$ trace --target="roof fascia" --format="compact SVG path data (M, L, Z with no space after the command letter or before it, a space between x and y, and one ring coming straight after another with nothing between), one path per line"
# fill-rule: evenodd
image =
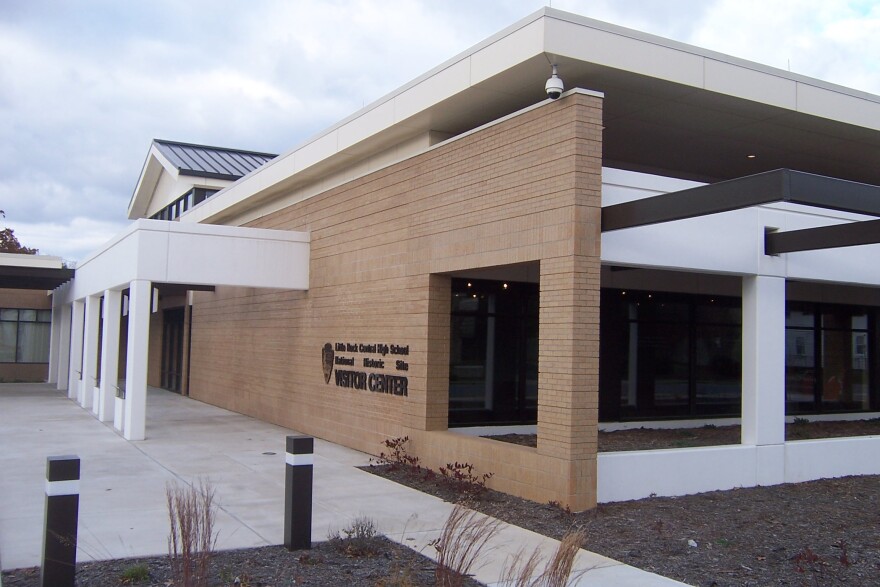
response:
M226 208L244 199L270 190L281 180L301 171L315 162L307 164L297 159L305 148L323 141L336 145L331 154L323 159L339 155L340 148L333 136L342 128L366 116L418 86L460 63L468 60L479 52L541 20L550 13L557 11L544 7L455 56L315 135L304 141L240 179L224 190L187 212L187 220L197 222L216 220L219 214ZM544 35L541 34L540 46L525 56L506 64L510 67L535 55L544 52ZM435 97L432 103L424 107L422 111L449 97L444 95ZM471 79L470 85L485 81ZM402 122L396 119L392 126Z
M132 220L143 217L154 194L163 169L176 179L180 174L179 170L160 152L154 139L152 143L128 207L128 218Z
M763 64L660 36L548 7L541 12L554 19L587 27L663 47L743 68L838 93L874 102L880 102L880 97L874 94ZM548 38L548 52L554 52L553 40Z

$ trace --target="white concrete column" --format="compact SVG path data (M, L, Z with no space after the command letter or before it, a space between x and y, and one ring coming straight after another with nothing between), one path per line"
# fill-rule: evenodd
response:
M83 408L90 409L97 414L97 406L94 406L94 390L97 384L97 365L100 319L100 297L92 295L86 297L85 306L84 337L82 380L83 392L79 402Z
M151 282L147 280L135 280L130 283L126 376L125 406L123 436L129 440L145 440L147 376L149 341L149 328L151 308Z
M764 485L782 483L784 479L785 405L785 278L759 275L743 277L742 314L742 444L757 446L757 484Z
M68 397L79 401L81 396L81 382L83 350L83 338L84 302L81 300L76 300L72 302L71 318L70 341L69 375L68 388Z
M68 389L70 372L71 332L71 304L62 304L60 308L59 329L59 341L58 352L56 356L57 364L57 390L63 391Z
M60 348L60 335L61 309L59 296L53 295L52 302L50 329L49 360L48 369L47 383L52 384L57 384L58 380L58 360Z
M98 419L103 422L114 420L114 410L118 380L119 339L120 332L121 314L121 291L106 290L104 294L101 357L100 388L98 407Z

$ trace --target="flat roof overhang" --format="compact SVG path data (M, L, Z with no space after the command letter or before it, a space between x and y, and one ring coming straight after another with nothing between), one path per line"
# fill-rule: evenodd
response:
M312 183L405 140L432 130L457 135L547 99L543 86L550 73L550 61L556 63L566 88L583 88L604 93L603 165L710 183L785 168L880 186L880 97L652 35L549 8L544 8L430 71L281 156L188 212L183 220L221 222L250 207Z
M613 205L602 208L601 230L606 232L680 220L774 203L787 203L876 217L880 217L880 186L865 184L785 169L780 169L750 176ZM813 228L781 232L769 232L765 233L764 252L768 255L880 243L880 220L867 220Z
M52 268L17 266L0 265L0 288L20 289L43 290L51 291L74 278L75 269L63 268Z
M140 219L136 221L126 230L81 262L76 269L76 278L59 291L66 302L101 294L106 290L125 290L133 280L150 281L158 289L172 295L190 290L211 291L216 286L223 286L307 290L309 285L310 235L304 232L201 224L182 224L178 222Z

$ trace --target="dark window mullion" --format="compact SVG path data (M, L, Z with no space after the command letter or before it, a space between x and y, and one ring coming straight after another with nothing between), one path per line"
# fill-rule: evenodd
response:
M696 301L692 299L688 305L688 386L689 404L689 413L692 417L697 412L696 365L696 354L697 350L696 343Z
M818 303L814 305L813 322L814 352L814 363L815 367L814 388L813 409L815 413L823 413L822 404L822 396L824 376L824 343L822 323L822 313L824 309L822 305Z

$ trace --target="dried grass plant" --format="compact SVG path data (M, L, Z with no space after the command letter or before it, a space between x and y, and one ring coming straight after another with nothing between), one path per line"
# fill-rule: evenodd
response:
M435 585L439 587L461 587L466 579L474 571L484 549L500 528L500 521L456 504L444 525L439 538L431 543L437 551L437 565L435 571Z
M210 564L216 542L216 534L214 527L216 507L214 503L215 491L209 482L199 481L198 484L182 486L176 483L169 483L166 487L166 495L170 524L170 532L168 542L173 584L179 587L208 587Z
M581 570L572 577L572 570L575 559L585 539L585 534L583 530L566 533L560 542L555 552L546 565L542 573L537 572L543 561L540 550L536 548L527 558L521 551L509 564L505 565L499 584L505 587L565 587L582 576L590 569ZM517 564L516 560L523 561Z

